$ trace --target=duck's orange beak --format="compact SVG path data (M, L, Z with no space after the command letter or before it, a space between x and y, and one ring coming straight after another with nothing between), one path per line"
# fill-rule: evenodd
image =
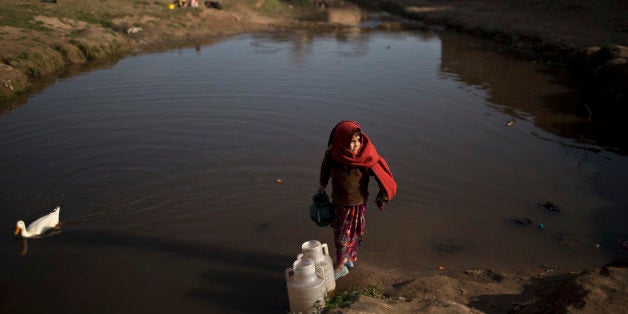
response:
M14 235L18 235L19 231L20 233L21 228L20 227L16 227L14 234Z

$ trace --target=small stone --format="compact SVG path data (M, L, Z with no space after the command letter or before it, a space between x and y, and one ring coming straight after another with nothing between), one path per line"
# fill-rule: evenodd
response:
M625 65L626 63L626 59L622 58L616 58L607 62L608 65L614 66Z
M546 201L542 203L541 202L541 206L553 212L560 213L561 213L561 210L558 204L555 203L550 201Z
M601 48L599 47L590 47L586 49L586 53L588 56L596 54L600 51Z

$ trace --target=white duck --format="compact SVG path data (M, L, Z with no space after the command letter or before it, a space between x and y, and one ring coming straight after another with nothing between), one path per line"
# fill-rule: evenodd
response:
M16 225L15 234L16 235L21 232L21 236L24 238L29 238L40 235L47 230L55 227L59 223L59 219L60 207L58 206L52 210L52 212L38 219L33 222L26 228L25 223L21 220L18 221Z

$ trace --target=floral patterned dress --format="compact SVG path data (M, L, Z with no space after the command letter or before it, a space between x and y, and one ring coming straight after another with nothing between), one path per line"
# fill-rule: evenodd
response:
M335 205L335 215L331 225L334 229L334 239L336 251L337 264L342 264L344 260L355 262L357 259L358 247L362 245L362 240L366 224L365 216L366 204L363 203L358 205L353 206Z

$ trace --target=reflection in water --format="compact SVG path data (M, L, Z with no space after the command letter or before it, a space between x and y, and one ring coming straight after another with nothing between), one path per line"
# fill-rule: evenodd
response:
M429 32L384 32L361 26L326 33L296 32L245 35L216 45L127 58L105 71L98 71L63 80L28 99L28 104L0 117L0 209L0 220L12 222L26 210L64 203L64 232L32 242L27 257L1 253L0 285L18 287L5 298L18 313L50 308L45 300L22 312L20 295L46 296L67 310L79 299L82 307L161 313L176 308L191 313L242 311L279 312L286 308L284 268L294 260L300 243L313 239L332 244L330 229L315 227L306 213L316 182L329 128L342 119L357 120L376 140L378 149L386 153L399 185L399 195L384 212L368 210L368 238L360 255L360 263L422 271L442 264L449 269L477 267L531 267L543 263L557 263L569 270L602 263L617 254L619 243L625 242L626 198L624 191L628 161L590 143L591 150L578 149L585 145L560 136L563 122L580 119L569 110L553 110L556 101L569 99L570 90L552 82L552 77L535 66L477 48L462 36ZM565 209L561 215L549 215L538 203L544 200L555 201ZM34 284L24 289L17 279L30 279ZM0 237L2 248L12 247L7 237ZM525 226L511 223L517 220L531 222Z
M623 140L614 135L592 130L591 112L579 93L558 83L546 84L545 79L547 69L531 64L527 66L509 66L509 58L494 51L483 49L481 40L458 35L445 33L440 36L442 47L442 61L440 68L443 74L487 92L487 99L495 109L508 115L533 122L539 128L564 138L572 138L583 144L581 149L596 150L588 144L602 145L621 152L627 148ZM609 118L596 120L596 128L601 131L613 121Z
M29 239L34 240L38 239L42 239L50 237L52 237L61 233L62 229L58 226L54 228L48 230L43 234L39 235L28 238L22 237L20 236L21 241L21 245L19 253L20 255L24 255L28 254L29 251L28 244Z
M28 252L28 245L27 240L26 238L22 238L22 244L20 252L20 255L26 255Z
M328 22L330 24L340 25L332 33L337 41L346 43L347 51L343 52L350 56L364 56L367 52L368 46L369 34L378 24L377 22L373 23L368 27L362 27L361 24L366 17L366 12L356 6L331 2L332 7L321 11L315 19ZM252 44L255 48L257 53L262 54L274 54L284 48L279 43L289 45L291 60L296 64L304 63L308 57L313 51L313 45L316 38L322 36L330 36L329 30L325 28L318 31L313 30L301 31L291 31L254 34L257 39ZM269 44L269 38L273 43Z
M8 114L12 112L18 107L26 103L28 99L28 95L22 94L14 97L10 99L0 101L0 115L4 114Z
M441 39L442 49L441 53L442 59L440 69L446 76L451 75L456 79L467 84L487 91L487 99L495 109L518 118L532 120L537 126L556 134L557 127L551 128L559 122L581 121L580 117L574 115L574 109L566 107L567 101L559 103L545 101L549 96L554 100L561 100L565 98L574 101L573 91L557 84L547 84L545 78L547 74L541 73L542 68L534 65L523 66L511 65L509 58L496 52L482 49L479 42L463 36L448 34L442 34ZM578 106L574 102L568 102L574 106ZM552 106L553 110L549 110L548 106Z
M116 64L121 59L117 56L116 58L100 60L86 64L74 64L60 70L60 73L56 73L47 76L39 77L33 82L29 89L27 94L19 94L12 98L5 100L0 100L0 115L13 113L12 112L17 108L27 103L32 94L36 94L41 92L57 81L67 79L80 74L100 70L109 68Z

